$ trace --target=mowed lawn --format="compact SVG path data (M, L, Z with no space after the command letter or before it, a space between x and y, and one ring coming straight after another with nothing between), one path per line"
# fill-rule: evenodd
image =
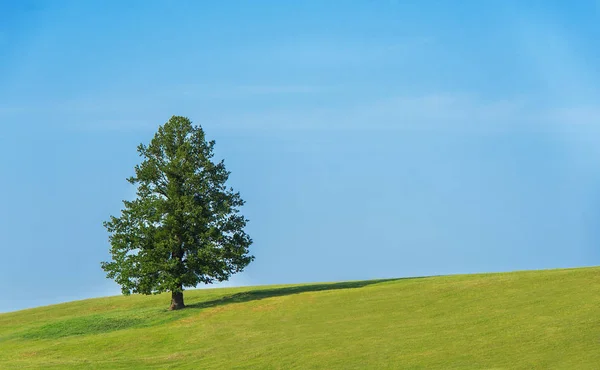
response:
M127 369L169 368L178 369L474 369L600 369L600 268L574 269L434 277L378 281L186 291L186 302L190 307L182 311L168 313L169 295L101 298L38 308L0 315L0 369L52 368Z

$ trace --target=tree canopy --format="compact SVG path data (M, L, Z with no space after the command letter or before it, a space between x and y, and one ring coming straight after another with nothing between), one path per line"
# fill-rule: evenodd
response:
M225 186L230 174L226 169L223 161L213 162L215 140L207 142L203 128L196 126L186 117L172 116L157 132L148 145L140 144L137 149L143 161L134 168L135 174L126 180L137 186L137 197L132 201L123 201L124 206L119 217L112 216L104 225L109 232L110 250L112 261L102 263L103 270L121 286L123 294L153 294L172 291L171 309L184 308L183 290L188 287L228 280L232 274L242 271L255 257L248 254L252 239L243 231L248 221L238 210L244 203L239 193Z

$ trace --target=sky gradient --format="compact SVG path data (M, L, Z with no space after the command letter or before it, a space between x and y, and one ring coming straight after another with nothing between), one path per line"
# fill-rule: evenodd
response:
M227 285L279 284L600 265L600 61L600 1L447 1L287 1L0 1L0 283L0 312L83 298L119 294L118 285L106 279L99 262L109 258L107 234L101 223L121 210L121 199L132 199L135 190L125 181L139 161L135 146L148 142L158 127L174 115L187 116L217 142L215 151L232 172L230 184L243 195L255 261Z

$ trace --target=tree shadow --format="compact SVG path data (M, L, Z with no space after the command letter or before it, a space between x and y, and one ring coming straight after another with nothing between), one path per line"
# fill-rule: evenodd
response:
M363 281L332 283L314 284L277 288L253 290L242 292L227 296L214 300L202 302L194 303L186 305L186 309L202 309L215 307L235 303L240 303L265 299L268 298L284 296L303 293L344 289L354 289L376 284L393 281L419 279L426 277L412 277L408 278L383 279Z

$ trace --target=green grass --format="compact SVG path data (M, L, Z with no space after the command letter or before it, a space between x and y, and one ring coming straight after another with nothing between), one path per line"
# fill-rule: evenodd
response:
M32 309L0 315L0 369L67 368L112 369L154 368L213 369L524 369L600 369L600 268L575 269L451 276L328 284L199 290L186 291L187 310L167 312L168 295L100 298Z

